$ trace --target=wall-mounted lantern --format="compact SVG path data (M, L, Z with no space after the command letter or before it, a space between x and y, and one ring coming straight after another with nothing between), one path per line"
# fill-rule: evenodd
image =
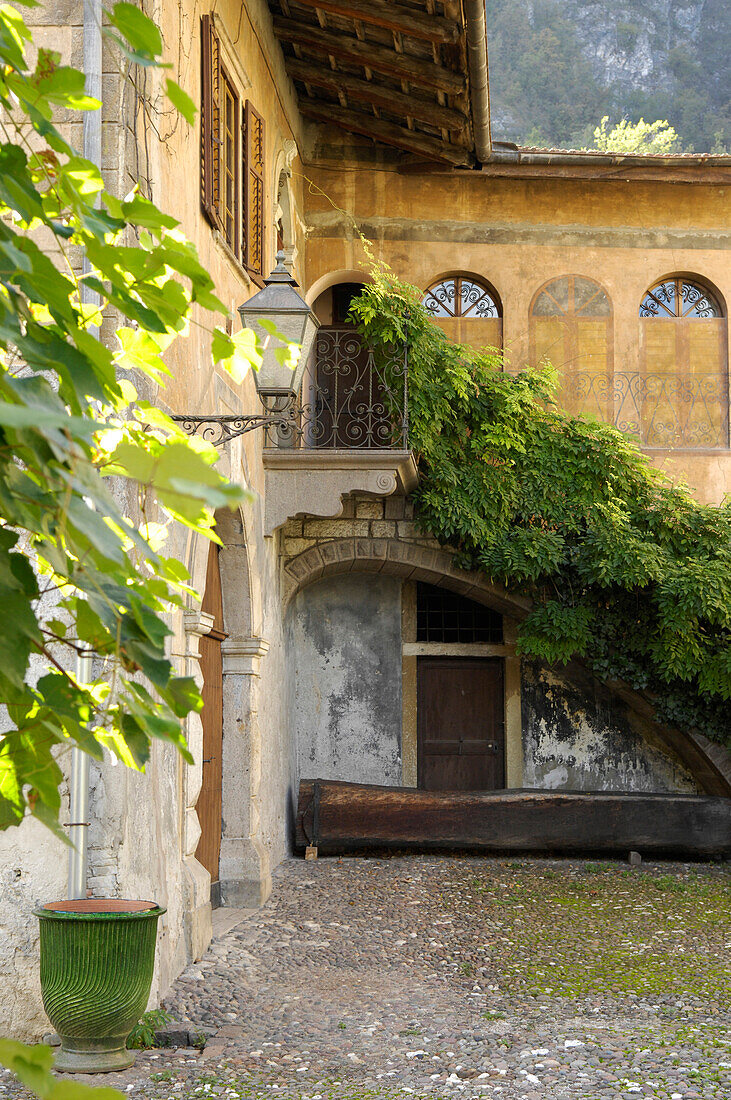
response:
M277 255L277 266L265 281L265 286L239 308L243 326L255 332L262 355L262 363L254 375L256 390L265 410L264 414L194 416L176 415L172 417L190 435L197 433L217 445L260 427L276 428L281 439L292 435L296 403L307 362L319 325L316 316L296 289L298 285L284 264L285 254L281 250ZM291 365L292 344L301 348L293 370Z

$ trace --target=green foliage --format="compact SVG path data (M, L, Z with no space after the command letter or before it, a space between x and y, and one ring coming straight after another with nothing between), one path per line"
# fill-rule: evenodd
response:
M44 1044L29 1046L12 1040L0 1038L0 1064L10 1069L23 1084L42 1100L119 1100L124 1095L113 1088L91 1087L69 1079L60 1079L54 1076L51 1071L54 1056L51 1048Z
M418 522L442 543L455 548L460 566L482 570L494 581L531 597L534 608L519 628L519 650L527 656L557 663L581 656L601 679L620 678L655 695L659 716L727 742L731 735L728 704L731 688L731 507L699 506L685 488L673 486L651 466L633 441L610 425L569 416L556 408L552 372L526 369L517 374L504 373L501 357L489 349L477 352L450 342L421 306L419 290L401 282L384 266L374 267L374 279L351 308L360 328L385 363L393 346L408 337L410 442L418 456L421 478L415 494Z
M190 592L186 567L164 552L169 526L176 523L212 538L212 509L237 504L243 494L215 472L216 451L205 443L188 439L162 411L138 398L129 376L161 382L167 373L162 354L211 310L224 312L209 276L175 222L136 191L122 200L106 192L98 169L75 152L52 122L55 110L96 110L99 105L85 95L83 74L60 64L59 55L41 47L31 69L25 58L31 37L18 9L0 6L0 108L3 112L0 176L0 596L6 628L0 636L0 697L12 724L0 739L0 829L19 822L29 810L57 831L60 772L55 749L73 743L100 759L105 748L131 767L144 768L153 738L172 743L188 758L180 720L202 704L193 679L178 676L166 654L167 627L162 616L185 602ZM111 32L137 64L156 65L161 36L152 21L131 3L119 3L110 11ZM220 328L212 334L217 354L239 379L258 354L245 335L233 341ZM76 656L84 650L97 658L94 683L82 685L75 674ZM118 325L116 351L97 337L104 318ZM172 81L167 84L172 101L190 116L192 106ZM98 306L82 300L82 285L97 294Z
M608 130L609 116L605 115L601 120L600 125L594 129L592 149L623 154L668 154L681 151L679 138L677 133L667 120L659 120L648 124L642 117L636 125L624 119Z
M128 1049L150 1049L157 1046L155 1031L173 1021L173 1017L162 1009L158 1008L145 1012L128 1037L126 1045Z
M524 144L574 148L590 145L596 120L607 113L611 120L671 119L685 151L724 153L731 145L731 102L729 98L729 41L731 10L726 0L692 0L682 6L670 6L657 0L626 0L618 6L602 0L486 0L494 137ZM647 72L648 53L653 63Z

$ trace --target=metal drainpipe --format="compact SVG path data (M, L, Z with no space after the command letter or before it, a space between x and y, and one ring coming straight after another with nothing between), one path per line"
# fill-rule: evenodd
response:
M485 0L465 0L464 6L466 21L468 62L470 82L470 97L472 109L476 158L481 163L489 159L492 149L490 117L488 67L486 31Z
M70 817L69 838L73 846L69 853L67 892L70 900L86 898L87 885L89 794L89 755L74 746L72 753L70 784ZM83 0L83 63L86 93L102 102L102 0ZM102 109L84 113L83 124L82 155L101 169L102 149ZM77 660L77 676L80 683L88 683L91 679L91 654L81 654ZM82 285L81 298L84 303L98 303L98 296ZM99 338L99 326L89 326L89 332L95 338ZM82 271L86 273L91 269L85 257Z
M77 747L72 747L69 808L69 840L73 846L69 852L67 891L68 900L85 899L87 892L88 835L89 815L89 772L90 756ZM91 679L91 654L80 654L77 659L77 677L80 683L88 683Z

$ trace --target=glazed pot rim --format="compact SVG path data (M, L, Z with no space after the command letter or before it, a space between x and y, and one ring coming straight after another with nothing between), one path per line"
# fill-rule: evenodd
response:
M33 911L38 918L49 918L67 920L101 920L138 919L148 917L158 917L166 912L165 908L152 901L125 899L90 898L90 899L67 900L45 903Z

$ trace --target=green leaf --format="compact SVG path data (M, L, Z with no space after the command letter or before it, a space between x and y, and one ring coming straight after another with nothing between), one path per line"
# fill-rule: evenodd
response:
M196 105L189 95L174 81L170 79L166 79L165 85L167 95L173 105L186 120L190 125L194 124L197 111Z
M135 52L143 56L156 59L162 52L162 41L160 33L154 22L137 7L125 0L114 4L109 15L110 22L118 29Z
M51 1072L54 1060L54 1054L51 1047L46 1044L27 1045L10 1039L0 1039L0 1063L10 1070L22 1084L32 1091L42 1100L120 1100L123 1094L114 1089L106 1087L93 1087L71 1080L55 1077Z

